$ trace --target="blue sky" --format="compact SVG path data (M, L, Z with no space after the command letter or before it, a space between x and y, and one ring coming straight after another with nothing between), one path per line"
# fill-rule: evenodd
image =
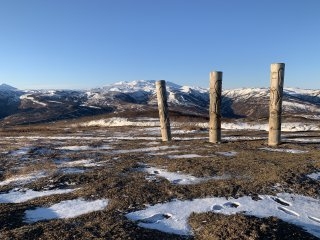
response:
M286 62L285 87L315 88L320 89L320 0L314 0L187 0L0 0L0 83L6 83L21 89L40 88L72 88L76 89L98 87L121 81L129 81L142 79L165 80L184 85L208 87L210 71L223 71L223 88L254 87L269 87L269 65L274 62Z

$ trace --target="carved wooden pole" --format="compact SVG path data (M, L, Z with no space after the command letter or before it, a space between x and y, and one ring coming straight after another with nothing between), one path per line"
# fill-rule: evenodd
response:
M160 125L161 129L162 141L169 141L171 140L171 136L170 123L168 111L167 97L166 90L166 85L165 80L161 80L156 82L156 89L158 102L158 106L160 119Z
M268 146L278 146L281 142L281 123L282 103L283 91L284 77L285 63L275 63L271 65L271 70L270 82L271 84L270 89L270 93L269 116L269 129Z
M209 142L216 143L222 142L221 141L221 103L222 81L222 72L218 72L214 71L216 72L210 72L210 88L209 92L210 96L210 102L209 113L210 117L209 126Z

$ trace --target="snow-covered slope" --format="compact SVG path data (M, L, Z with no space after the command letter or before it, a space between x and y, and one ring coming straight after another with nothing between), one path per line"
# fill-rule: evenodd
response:
M0 87L0 91L16 91L17 89L9 85L5 84L1 84Z
M156 89L154 80L139 80L130 82L120 82L99 88L92 89L85 91L61 90L40 90L20 91L10 86L4 84L0 86L0 96L1 104L0 116L3 117L2 124L7 123L23 123L49 121L105 113L128 114L140 116L148 112L157 113ZM255 118L268 118L269 94L269 89L265 88L240 88L242 89L223 90L222 109L222 116L232 118L244 117ZM198 87L182 86L167 81L167 91L169 106L171 111L178 115L199 115L208 117L209 97L208 89ZM283 108L283 115L289 117L302 117L312 119L320 119L320 90L310 90L290 88L284 89Z
M18 109L20 103L20 99L19 98L22 93L22 92L11 86L6 84L1 84L0 87L0 119L4 117L15 113Z

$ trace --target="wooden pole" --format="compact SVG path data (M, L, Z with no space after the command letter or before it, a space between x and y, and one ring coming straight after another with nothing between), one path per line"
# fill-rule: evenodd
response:
M209 92L210 96L210 102L209 113L210 117L209 126L209 142L216 143L222 142L221 141L221 103L222 81L222 72L213 71L215 72L210 72L210 88Z
M171 141L171 136L170 123L168 111L167 97L166 90L166 84L165 80L161 80L156 82L156 88L158 103L159 114L160 120L161 133L162 137L162 141Z
M281 142L281 123L282 105L283 91L284 77L285 63L275 63L271 65L270 82L271 86L270 87L270 93L269 116L269 129L268 146L278 146Z

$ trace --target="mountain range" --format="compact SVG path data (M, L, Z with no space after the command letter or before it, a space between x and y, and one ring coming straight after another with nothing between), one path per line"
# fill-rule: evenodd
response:
M119 82L104 87L87 90L20 90L5 84L0 85L0 123L2 126L20 124L27 124L45 122L103 114L110 114L118 116L157 116L157 102L155 88L155 81L151 80L140 80L129 82ZM240 88L242 89L223 90L222 99L222 117L227 118L268 119L269 97L269 88ZM167 81L167 92L170 115L208 118L209 98L209 90L204 88L198 87L181 86ZM320 120L320 90L310 90L291 88L285 88L283 100L283 116L289 118L303 118L309 120Z

